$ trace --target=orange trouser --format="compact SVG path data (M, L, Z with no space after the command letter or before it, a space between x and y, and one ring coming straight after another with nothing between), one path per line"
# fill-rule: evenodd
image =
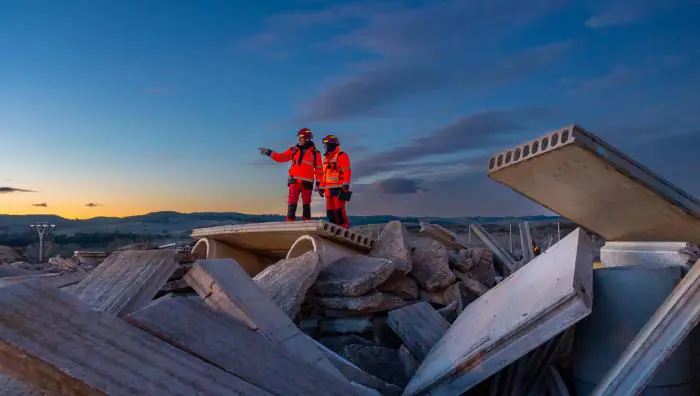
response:
M349 220L346 211L346 202L339 199L340 188L333 188L331 189L325 189L326 209L328 218L330 222L341 226L345 228L349 228Z
M311 220L311 211L310 206L312 199L313 187L313 183L307 183L297 180L289 184L288 207L288 212L286 218L287 221L295 221L299 197L301 195L303 207L302 205L302 220Z

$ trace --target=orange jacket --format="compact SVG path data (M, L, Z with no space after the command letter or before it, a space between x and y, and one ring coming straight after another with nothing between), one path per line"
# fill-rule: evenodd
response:
M344 152L340 151L340 147L336 147L336 149L324 155L323 166L323 176L321 179L321 187L326 188L339 188L345 185L349 185L351 180L351 169L349 156Z
M291 147L282 153L272 152L269 156L277 162L292 162L289 169L289 177L302 181L313 182L314 178L320 182L322 175L322 160L320 152L313 146L306 148L302 148L297 145Z

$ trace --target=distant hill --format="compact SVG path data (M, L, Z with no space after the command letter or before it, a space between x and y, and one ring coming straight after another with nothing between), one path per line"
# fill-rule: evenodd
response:
M116 217L99 217L88 219L68 219L54 215L0 215L0 233L19 233L27 231L29 224L37 222L48 222L56 225L56 234L71 235L77 233L89 233L114 232L144 234L158 234L165 233L173 235L188 233L195 228L244 223L255 223L279 221L284 221L284 216L271 214L247 214L232 212L206 212L184 213L169 211L164 211L120 218ZM467 217L451 218L429 217L365 216L351 216L350 221L353 226L382 223L398 220L408 224L417 224L422 221L445 225L478 223L483 224L492 224L523 220L534 222L564 220L558 216L492 217Z

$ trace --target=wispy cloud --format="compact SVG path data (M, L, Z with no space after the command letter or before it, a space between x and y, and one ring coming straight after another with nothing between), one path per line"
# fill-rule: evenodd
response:
M295 11L273 16L267 22L267 30L248 39L259 50L290 47L295 39L304 39L309 32L321 33L327 40L321 43L313 43L312 49L355 51L373 57L371 61L351 65L350 73L325 83L317 94L301 105L298 121L321 122L344 121L356 117L381 115L391 105L413 96L456 86L469 90L514 81L538 70L558 59L572 43L567 41L514 52L505 56L494 48L540 17L551 13L564 4L566 0L538 0L525 3L513 0L496 0L489 2L468 2L461 0L449 0L416 4L408 1L364 2L340 5L322 10ZM473 53L480 53L479 58L475 60Z
M37 203L31 205L34 207L44 207L44 208L48 207L48 204L44 202L45 203Z
M18 193L25 192L35 192L37 191L26 189L17 188L4 186L0 188L0 194Z
M103 206L103 205L96 203L87 203L83 206L92 208L99 207Z
M659 13L699 4L698 0L675 0L671 1L657 0L619 0L612 2L604 2L594 6L596 10L591 17L587 19L583 24L587 27L593 29L605 28L623 26L641 22Z
M394 177L376 181L368 186L364 191L373 192L384 194L390 194L394 195L399 194L413 194L426 191L428 190L421 186L422 180L399 177Z
M603 90L622 84L629 82L641 75L640 71L621 66L617 66L607 74L600 76L587 79L568 79L564 82L568 84L572 84L574 87L568 90L566 94L573 95Z

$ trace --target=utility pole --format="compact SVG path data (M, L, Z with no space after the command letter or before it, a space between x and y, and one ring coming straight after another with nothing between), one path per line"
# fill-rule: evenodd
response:
M52 232L55 228L55 224L41 223L37 223L30 225L30 229L31 228L37 231L39 238L39 246L38 257L39 263L43 263L43 257L44 251L43 247L44 239L44 235Z

